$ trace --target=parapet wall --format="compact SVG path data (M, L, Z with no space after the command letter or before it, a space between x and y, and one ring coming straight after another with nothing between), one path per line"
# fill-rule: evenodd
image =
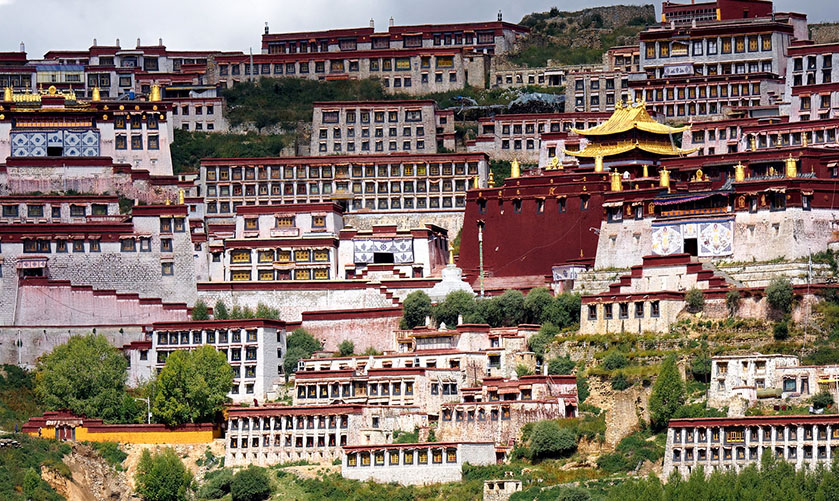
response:
M398 330L402 311L400 307L311 312L303 312L302 317L302 326L316 338L322 341L326 351L337 351L339 344L345 340L353 341L356 353L362 353L369 348L381 351L394 349L392 332Z

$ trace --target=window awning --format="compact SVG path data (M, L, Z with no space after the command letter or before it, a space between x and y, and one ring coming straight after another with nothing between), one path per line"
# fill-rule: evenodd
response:
M673 205L706 199L718 194L716 193L704 193L700 194L695 194L683 196L671 197L658 199L654 200L654 204L658 206L664 206Z

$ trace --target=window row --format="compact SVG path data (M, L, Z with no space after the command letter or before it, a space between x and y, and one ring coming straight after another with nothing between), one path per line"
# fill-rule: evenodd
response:
M172 110L174 115L179 115L186 116L190 115L190 110L195 115L214 115L214 105L202 105L198 104L196 105L185 105L177 106L179 105L174 105Z
M136 113L138 114L124 115L114 115L114 129L125 129L129 127L134 130L142 130L144 123L147 129L156 130L159 128L159 117L156 113L142 114Z
M273 447L303 448L347 446L347 435L341 435L339 437L334 434L327 435L313 436L298 436L286 435L284 438L280 435L274 435ZM246 449L250 443L251 448L260 448L260 441L259 437L251 437L249 441L247 437L231 437L229 444L229 448L237 448ZM266 435L262 437L262 447L272 447L271 436Z
M631 303L633 318L645 318L646 303L649 303L649 310L646 314L651 318L658 318L660 315L660 305L659 301L652 301L646 302L642 301ZM617 319L630 319L630 303L617 303ZM609 303L602 305L602 319L609 320L615 319L615 304ZM594 321L598 319L598 310L600 305L590 303L587 307L587 320Z
M432 179L427 182L423 180L414 181L374 182L343 182L309 183L301 182L295 183L248 185L243 186L239 184L217 186L213 184L207 184L207 197L234 197L274 196L313 195L339 193L365 194L400 193L418 193L463 192L467 190L468 184L466 179L455 180L447 179Z
M713 460L732 460L745 461L748 457L748 461L758 461L766 449L773 450L768 447L744 447L736 447L732 448L712 448L684 449L674 449L672 455L673 463ZM804 459L814 459L814 446L806 446L800 447L794 446L782 447L774 447L774 456L778 460L794 460L799 458L799 450L801 450L800 456ZM828 446L818 446L815 450L815 458L823 460L828 459ZM839 447L831 447L831 457L835 457L839 451Z
M471 175L477 175L479 163L475 162L461 162L449 163L443 163L415 164L411 163L383 165L346 165L333 167L329 166L309 166L305 165L291 166L251 167L244 168L244 173L242 167L223 167L207 166L203 167L206 181L289 179L333 179L333 173L335 178L388 177Z
M214 130L214 123L208 122L205 124L197 121L194 125L194 130L199 131L206 130L210 131ZM184 121L181 125L181 130L190 130L190 124Z
M128 150L128 136L124 134L116 134L115 139L115 150ZM131 150L143 150L144 148L142 135L134 134L136 135L131 135ZM159 150L160 147L158 135L147 135L147 150Z
M213 344L241 343L244 338L247 343L254 343L258 342L258 331L255 329L246 331L243 337L241 330L218 330L183 332L157 332L157 345L192 345ZM278 333L278 343L280 340L280 333Z
M310 415L308 416L282 416L257 418L247 419L232 419L230 422L230 432L236 431L261 430L288 430L348 428L349 418L347 415L328 415L314 416Z
M436 68L440 69L451 68L455 67L454 56L436 56L432 62L432 56L413 56L411 57L346 59L331 59L327 61L300 61L281 63L256 63L252 65L248 63L219 64L219 76L258 75L285 75L358 72L363 69L362 62L366 65L366 69L371 72L390 71L410 71L417 68L426 69Z
M367 151L371 151L371 146L370 141L363 141L359 142L348 142L346 145L346 152ZM401 151L425 150L426 144L424 140L418 140L414 143L409 140L401 142ZM373 141L373 151L380 152L385 151L385 145L384 141ZM398 141L388 141L387 148L388 151L400 151ZM340 142L333 142L331 151L335 153L339 153L343 151L344 145ZM320 142L317 150L321 153L325 153L329 151L329 147L327 142Z
M388 466L425 465L429 464L429 455L431 459L431 464L443 464L445 455L445 462L450 464L457 463L457 448L433 448L429 449L421 448L416 450L412 449L408 449L388 451L376 451L372 452L348 453L346 459L347 467L368 467L372 465L377 466L384 466L386 455Z
M363 124L371 123L371 117L374 123L384 123L386 118L388 122L394 123L399 121L399 110L378 111L360 110L345 110L343 114L343 123L351 124L355 124L357 119ZM322 122L326 124L340 123L341 112L332 110L330 111L321 111ZM404 110L403 115L404 121L409 122L421 121L423 117L421 109Z
M74 253L85 253L85 242L87 242L87 248L88 252L101 252L101 241L98 239L77 239L67 240L62 239L54 241L56 253L68 253L71 248ZM27 239L23 241L23 253L50 253L52 241L47 239Z
M277 270L271 269L257 270L255 274L248 270L230 270L230 281L252 281L254 276L260 281L308 280L330 280L330 272L329 268L297 268L292 270Z
M465 208L465 196L450 197L414 198L407 197L397 198L356 198L352 200L352 209L356 210L364 208L374 210L416 210ZM236 212L237 208L243 205L254 205L256 201L251 201L247 204L239 201L232 202L216 201L207 201L207 214L231 214ZM284 203L304 203L308 199L303 195L298 200L283 199ZM311 197L307 201L319 200L319 198ZM588 204L586 200L584 204L587 208Z
M69 205L69 217L76 218L86 217L89 211L90 215L108 215L108 204L93 204L88 207L87 205ZM43 204L26 204L26 217L32 218L36 217L41 218L47 213ZM2 205L2 217L16 217L23 216L23 211L20 210L20 205L16 204L12 205ZM50 216L54 219L62 217L61 206L53 205L49 207Z
M271 263L275 262L286 263L294 262L298 263L321 262L329 262L330 258L330 253L329 249L307 249L285 250L262 249L256 251L256 258L259 263ZM247 249L238 249L230 251L230 264L236 264L251 263L253 251Z
M344 129L340 127L332 127L331 139L341 139L344 134L349 138L356 138L356 129L352 127ZM402 137L410 137L415 133L416 136L424 136L424 127L420 126L413 128L405 125L402 129ZM329 128L319 128L318 138L322 140L330 139ZM373 130L374 137L379 138L385 137L385 129L382 127L378 127ZM396 137L400 134L397 126L388 127L388 137ZM360 138L370 138L370 131L369 127L362 127L360 133Z
M686 42L678 41L646 42L644 46L646 59L681 57L738 53L772 51L772 34L699 39Z
M749 442L765 442L791 440L797 440L801 437L805 440L827 440L828 436L833 440L839 439L839 426L831 426L829 431L827 425L816 425L814 430L814 425L802 425L800 434L798 425L783 426L770 426L731 428L723 430L719 428L694 428L674 429L673 434L674 443L702 443L707 442L716 443L721 441L721 437L725 439L725 443L744 443L747 438Z
M489 421L511 420L511 410L510 406L493 407L487 412L483 405L477 409L459 410L446 407L442 409L441 421L450 421L463 422L486 421L488 416Z
M760 83L744 83L742 84L730 84L702 86L680 87L669 87L665 89L646 89L645 94L647 102L666 101L671 101L689 99L703 99L707 98L748 96L752 95L757 96L761 95Z
M225 355L229 362L240 362L243 360L242 355L242 348L230 348L228 353L228 348L220 348L218 351ZM257 355L258 351L256 347L247 347L245 350L245 356L244 360L253 362L257 361ZM164 364L172 351L157 351L157 364ZM256 366L245 366L245 378L256 378ZM240 365L231 365L234 379L241 377Z

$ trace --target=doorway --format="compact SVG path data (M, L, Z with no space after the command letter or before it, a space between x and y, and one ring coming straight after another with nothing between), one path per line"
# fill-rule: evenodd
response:
M690 254L692 256L698 256L698 242L696 238L684 238L684 253Z

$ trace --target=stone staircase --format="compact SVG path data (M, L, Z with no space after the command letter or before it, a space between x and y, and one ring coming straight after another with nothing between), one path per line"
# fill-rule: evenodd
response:
M775 277L782 276L787 277L793 285L807 284L808 262L782 262L780 263L748 263L732 265L720 264L713 265L717 272L728 276L742 287L748 287L765 288ZM831 279L829 266L822 264L812 264L812 283L825 283Z
M683 292L695 287L706 292L726 292L729 288L726 279L718 275L712 270L704 268L703 264L694 257L687 254L677 254L668 256L647 256L643 258L643 264L630 267L630 273L623 275L615 282L609 285L609 289L602 294L624 295L653 293L665 291L676 292Z

